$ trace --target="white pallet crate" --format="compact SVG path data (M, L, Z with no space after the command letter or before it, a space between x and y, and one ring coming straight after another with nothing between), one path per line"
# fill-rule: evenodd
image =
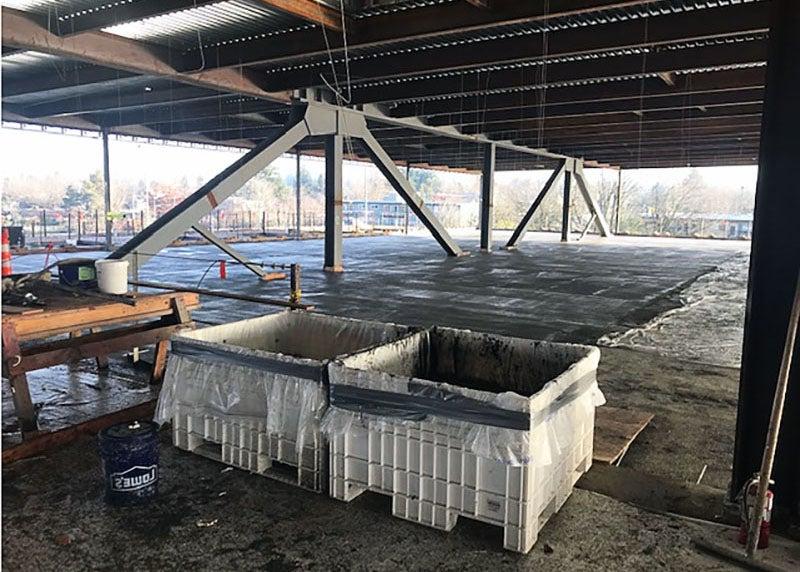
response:
M391 496L393 515L449 532L460 516L504 527L504 548L525 553L532 548L544 523L566 502L578 478L591 467L595 407L605 402L595 380L600 351L595 347L534 341L444 328L434 328L336 361L329 366L330 405L323 421L323 432L330 438L330 496L348 502L367 490Z
M327 360L398 338L408 332L406 327L295 311L280 313L182 333L174 336L155 419L160 423L171 421L175 446L233 466L322 493L327 484L327 448L320 432L320 421L327 405L326 374Z

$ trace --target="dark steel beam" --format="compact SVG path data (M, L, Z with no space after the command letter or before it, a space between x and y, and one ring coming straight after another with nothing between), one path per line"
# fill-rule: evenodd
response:
M761 103L748 103L739 105L722 105L701 109L693 108L646 112L639 116L634 111L626 112L584 116L550 117L543 120L527 119L520 121L510 121L494 123L484 126L469 125L460 130L465 134L490 133L501 139L516 138L515 134L521 133L525 131L537 131L542 123L546 126L554 127L565 126L575 127L581 125L603 125L624 123L636 125L651 122L675 121L687 125L698 119L749 116L761 113Z
M492 248L493 204L493 187L496 156L496 148L494 144L484 145L483 154L483 166L481 178L481 200L480 223L480 249L487 252Z
M762 64L766 59L766 42L760 39L735 43L692 47L677 49L655 49L648 54L614 55L602 58L591 58L579 61L553 62L547 64L547 85L569 82L579 83L612 79L639 77L648 74L654 75L663 72L684 72L721 66ZM520 69L493 70L482 72L468 72L453 75L449 74L435 75L395 82L390 80L352 86L352 101L356 104L413 100L421 98L434 98L443 96L488 94L499 90L522 89L539 89L542 84L539 70L535 68Z
M57 70L22 79L11 77L6 73L3 74L3 88L2 99L4 103L26 103L32 99L41 100L69 97L81 92L85 93L94 90L105 90L118 86L125 88L129 86L132 81L139 83L146 80L140 75L105 67L75 63L64 66L58 66Z
M797 55L800 51L800 3L793 0L772 0L772 27L754 216L753 235L747 298L732 481L730 495L731 500L760 467L796 282L800 273L800 225L796 219L800 209L800 195L797 191L797 182L800 178L800 141L797 136L800 131L800 110L795 95L800 92L800 69L797 64ZM790 515L796 519L800 514L800 351L800 341L796 341L773 471L775 517Z
M174 88L149 91L143 88L127 91L123 93L107 93L74 97L63 100L49 102L22 108L21 113L26 116L33 118L55 116L82 115L130 109L139 109L167 104L176 101L199 101L220 98L224 94L204 88L180 85Z
M481 127L496 123L558 117L576 117L631 112L651 113L658 111L668 111L695 108L755 104L760 104L763 97L763 88L697 94L689 96L683 94L658 96L647 98L630 98L607 101L565 104L549 104L543 107L532 106L515 109L469 112L438 116L430 119L427 124L438 126L449 125L462 127L475 125Z
M573 15L599 12L621 7L631 7L648 4L650 0L550 0L548 10L542 3L513 0L498 0L491 11L475 10L467 5L455 4L436 4L407 10L391 10L384 15L370 17L357 21L353 27L348 27L348 47L354 50L413 39L464 33L468 31L480 30L484 31L489 27L533 22ZM316 55L338 55L344 50L343 34L329 31L326 43L319 30L306 30L283 35L279 38L255 38L251 40L220 46L206 55L207 69L264 63L273 64Z
M544 58L552 60L601 52L624 51L666 44L718 38L735 35L765 33L768 29L767 13L762 4L756 3L654 16L579 27L560 29L548 32L545 44L542 34L499 35L479 41L444 42L433 49L389 51L379 57L354 59L349 62L350 75L359 81L422 75L432 73L540 60ZM279 90L324 85L320 73L326 71L330 61L325 56L310 66L306 63L294 69L272 71L267 76L268 89Z
M99 112L91 116L95 122L111 127L157 123L161 124L178 123L190 120L205 119L209 122L210 127L216 124L215 120L238 116L243 114L273 112L286 109L285 105L266 101L258 99L229 101L224 99L218 99L210 102L193 100L183 101L173 101L157 107L130 108L130 109Z
M672 88L656 78L634 79L590 85L549 87L544 98L541 90L492 95L479 98L472 96L456 97L439 100L394 104L388 108L392 117L425 117L448 116L453 114L489 110L501 110L571 103L588 103L633 98L646 98L670 95L690 95L763 88L764 82L764 67L746 69L739 69L683 74L676 77L676 85Z

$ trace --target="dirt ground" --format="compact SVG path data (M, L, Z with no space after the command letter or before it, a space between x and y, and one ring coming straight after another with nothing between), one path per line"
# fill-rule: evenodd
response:
M697 551L690 542L695 535L721 534L719 526L646 510L587 490L576 489L559 513L551 518L530 554L523 556L502 550L502 529L461 518L453 533L444 533L392 517L390 498L367 493L348 504L225 466L170 446L169 431L162 432L162 486L159 501L141 508L111 508L102 501L103 482L95 438L84 439L48 454L3 467L2 564L9 570L143 569L392 570L726 570L732 567ZM390 305L406 313L395 315L363 297L370 292L383 299L394 295L370 268L354 269L347 276L359 284L356 297L341 280L316 284L317 304L339 304L334 310L346 315L418 324L445 315L452 325L529 336L589 341L613 330L624 331L676 306L673 290L731 257L729 252L708 252L695 245L647 246L653 251L631 248L623 241L612 248L588 244L577 247L566 262L560 245L532 243L522 258L473 258L469 271L431 258L428 271L414 274L420 296ZM626 453L618 470L694 484L706 464L703 485L721 500L728 485L732 456L738 377L737 369L697 363L630 349L603 347L598 379L609 405L652 412L656 416ZM75 410L81 401L98 401L83 365L69 375L71 394L52 397L42 412ZM447 288L454 283L460 284L458 312L449 310ZM500 285L487 291L478 281L497 274ZM410 249L410 265L419 267L419 254ZM352 241L350 252L368 244ZM699 327L686 335L707 336ZM372 246L385 247L380 239L369 239ZM370 252L377 265L385 256ZM401 282L406 287L410 274L403 273ZM306 248L312 240L290 248ZM374 313L363 317L355 310Z
M8 570L165 569L229 570L234 569L297 570L633 570L726 570L730 567L696 551L691 544L692 536L717 531L716 525L702 525L676 517L656 515L589 491L577 490L544 529L535 548L525 556L503 550L501 529L461 519L453 532L444 533L391 517L390 498L368 493L347 504L256 475L229 469L218 463L171 447L165 432L162 449L162 484L159 502L136 508L111 508L102 501L103 484L95 440L87 438L53 454L20 462L3 469L3 567Z

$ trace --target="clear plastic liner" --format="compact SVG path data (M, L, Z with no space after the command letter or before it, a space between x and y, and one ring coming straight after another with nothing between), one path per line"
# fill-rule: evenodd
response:
M298 453L314 434L319 432L319 425L327 403L327 391L323 383L326 359L394 339L408 331L406 327L297 312L286 312L175 335L154 419L159 424L171 421L179 410L220 419L253 419L264 421L268 432L295 442Z
M349 357L330 365L331 403L324 417L321 428L324 434L333 437L356 431L383 429L396 426L421 429L423 424L436 424L436 431L458 440L473 454L513 466L529 465L545 466L553 463L569 450L573 440L583 435L581 424L594 422L594 408L606 402L595 380L600 351L593 347L530 341L442 328L436 328ZM471 362L484 368L494 360L498 376L492 377L489 369L482 372L482 382L490 381L500 387L507 385L532 393L528 397L514 391L494 392L420 378L413 374L427 373L440 379L464 377L463 369L457 376L455 370ZM380 402L371 399L367 392L360 403L349 393L343 405L337 405L337 385L374 390L380 397ZM494 416L507 412L509 419L518 419L521 412L528 418L525 429L488 423L487 410ZM434 394L424 388L436 389L441 398L439 412L433 402L421 401L420 396ZM455 411L453 403L469 410ZM387 415L392 400L397 407ZM467 398L460 401L451 396Z
M746 254L740 252L709 273L701 276L679 294L680 306L660 314L645 324L622 332L611 333L600 338L597 343L602 346L627 348L654 353L663 356L729 367L740 367L749 260Z

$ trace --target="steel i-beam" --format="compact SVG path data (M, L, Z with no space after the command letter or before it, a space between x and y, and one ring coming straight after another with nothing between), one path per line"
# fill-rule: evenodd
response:
M326 163L325 180L325 220L324 271L329 272L343 272L342 210L343 206L342 174L343 158L343 135L327 135L325 142L325 159Z
M489 144L484 147L484 155L481 186L481 207L480 230L480 249L487 252L492 248L493 204L493 184L495 168L496 148L494 144Z

